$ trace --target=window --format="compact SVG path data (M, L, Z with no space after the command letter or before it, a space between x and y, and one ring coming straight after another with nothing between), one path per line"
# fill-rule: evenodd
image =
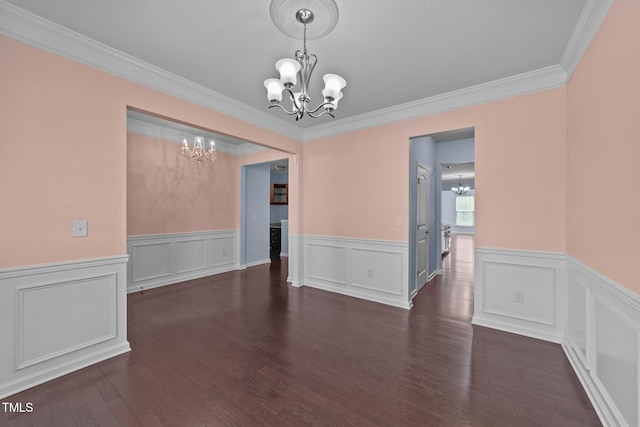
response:
M467 226L471 227L474 226L474 196L458 196L456 199L456 226Z

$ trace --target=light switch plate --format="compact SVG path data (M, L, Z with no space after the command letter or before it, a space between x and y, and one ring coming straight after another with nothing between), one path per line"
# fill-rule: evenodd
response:
M81 220L83 221L74 221L73 224L73 237L87 237L88 233L88 228L87 230L88 225L86 220Z

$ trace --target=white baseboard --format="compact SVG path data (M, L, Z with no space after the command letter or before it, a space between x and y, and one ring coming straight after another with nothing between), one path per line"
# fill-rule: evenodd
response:
M640 424L639 404L640 393L640 297L619 284L570 256L567 256L567 326L562 342L564 350L603 424L607 426L635 426Z
M271 259L262 259L264 260L253 261L255 262L246 263L245 265L247 268L262 265L267 264L271 262Z
M112 347L84 355L75 358L71 358L57 366L47 368L4 384L0 388L0 400L20 392L84 368L130 351L132 350L127 342L126 344L114 345Z
M87 260L81 260L0 270L0 324L5 325L0 330L0 340L3 344L0 350L0 399L42 383L130 350L126 335L126 265L128 256L121 256Z
M477 248L475 252L475 291L473 324L489 327L557 343L561 343L564 327L564 297L565 282L564 269L565 261L564 254L500 249ZM523 302L515 302L516 292L524 295Z
M239 230L224 230L220 231L133 236L127 237L127 251L130 256L130 261L128 266L127 285L128 292L133 292L163 286L243 268L239 263Z
M406 242L383 241L320 236L304 236L302 240L304 263L303 285L407 309L411 306L408 290L408 265L407 260L408 248Z

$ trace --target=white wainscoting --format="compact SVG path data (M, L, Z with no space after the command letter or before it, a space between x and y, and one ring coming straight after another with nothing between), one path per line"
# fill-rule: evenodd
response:
M567 258L567 326L563 340L563 348L591 401L605 426L640 426L639 400L640 395L640 297L617 283L568 255Z
M294 236L290 242L292 250L303 245L304 270L297 264L293 266L294 285L298 285L295 279L303 277L302 281L304 285L407 309L411 306L408 290L408 250L407 243L399 242L317 236Z
M0 399L26 389L130 350L126 335L126 272L127 256L105 258L5 269L0 270L0 343Z
M240 268L239 263L239 232L235 230L133 236L127 237L127 251L130 257L127 274L127 290L131 292L167 285L233 270Z
M565 278L564 274L565 262L564 254L500 249L476 248L475 255L475 294L473 324L484 326L558 343L562 341L564 327L565 291ZM522 302L515 301L516 294L522 294Z

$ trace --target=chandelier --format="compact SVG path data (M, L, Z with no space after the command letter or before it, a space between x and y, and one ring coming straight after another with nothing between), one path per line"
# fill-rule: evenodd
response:
M451 191L455 193L459 196L466 194L470 189L467 185L467 187L463 187L461 181L462 175L459 175L460 179L458 187L453 187L452 186Z
M322 92L325 101L313 109L310 105L311 99L308 93L310 78L318 60L316 55L308 53L306 45L307 37L307 27L314 19L314 14L310 9L302 8L295 13L296 20L303 26L303 50L297 50L292 58L283 58L276 62L275 66L280 74L280 78L269 78L263 82L267 90L267 96L272 105L268 108L280 107L286 114L295 116L297 122L306 115L316 118L326 114L335 117L332 113L337 108L339 100L344 96L341 91L346 85L346 81L341 77L335 74L325 74L323 78L325 86ZM288 34L276 21L274 9L282 6L282 1L272 0L272 18L279 28ZM291 104L291 110L287 110L281 103L284 91L288 94ZM332 2L324 2L328 8L335 8L335 16L330 28L324 35L333 28L337 19L337 6ZM295 88L299 80L300 88Z
M189 147L186 137L183 140L182 153L184 157L199 164L205 163L206 164L209 162L213 163L217 157L217 153L215 149L215 143L212 139L210 142L209 148L205 150L204 141L204 137L196 136L192 147Z

